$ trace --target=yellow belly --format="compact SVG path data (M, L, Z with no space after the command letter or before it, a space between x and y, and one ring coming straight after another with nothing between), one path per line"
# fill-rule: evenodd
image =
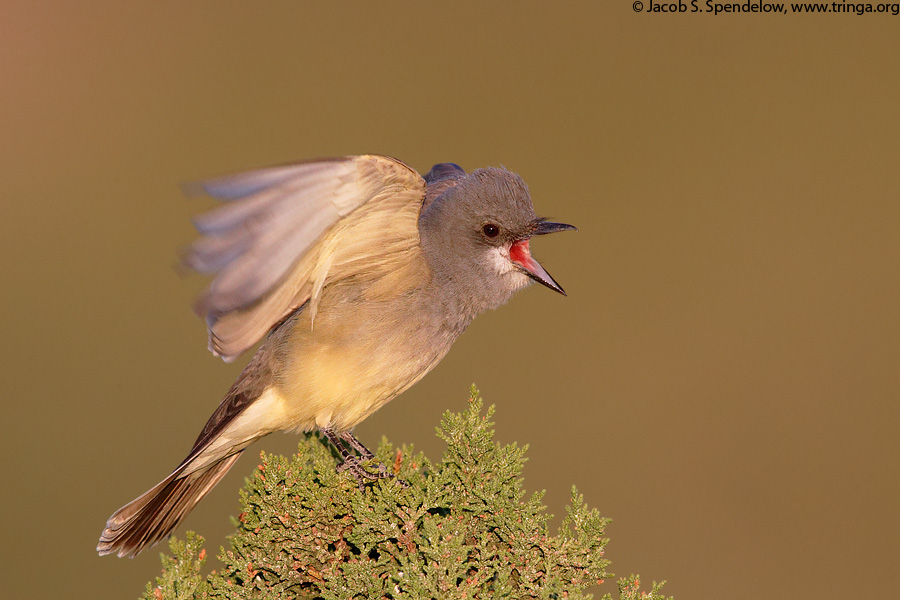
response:
M283 408L281 429L309 430L315 427L330 427L339 431L351 429L379 408L423 377L446 353L455 335L449 336L427 320L401 317L416 312L409 304L415 300L398 299L389 305L382 303L329 302L319 310L313 327L309 315L300 314L280 351L282 366L276 377L275 390Z

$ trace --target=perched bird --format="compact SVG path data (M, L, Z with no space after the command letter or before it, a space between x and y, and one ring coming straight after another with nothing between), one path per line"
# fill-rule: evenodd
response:
M185 264L199 273L217 273L195 308L206 319L210 351L229 362L266 338L203 429L186 458L168 477L109 517L96 551L130 557L166 537L223 476L249 444L269 433L282 430L308 431L318 428L339 451L345 468L360 480L387 476L385 468L367 469L363 463L374 456L352 435L352 429L384 404L416 383L444 357L452 344L479 312L500 307L518 290L534 280L564 295L564 291L530 254L530 237L575 228L536 217L526 185L519 176L504 169L484 168L468 174L452 162L435 165L424 177L398 160L374 154L312 161L254 171L198 183L197 190L228 203L194 220L201 236L183 255Z

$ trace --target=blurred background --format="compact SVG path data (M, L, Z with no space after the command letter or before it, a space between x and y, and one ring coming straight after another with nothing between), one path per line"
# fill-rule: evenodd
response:
M609 518L611 571L668 581L665 591L679 598L890 597L897 568L900 359L900 35L900 18L887 15L649 15L619 0L605 3L239 2L3 3L0 42L2 344L4 495L0 594L5 598L134 598L160 572L158 548L131 560L95 556L94 547L108 514L164 477L180 460L243 365L225 365L206 351L204 327L188 307L205 280L176 270L176 250L194 238L189 218L212 203L184 198L177 187L185 181L305 158L371 152L395 155L423 173L435 162L454 161L469 169L501 163L528 181L538 214L576 224L581 232L539 239L532 249L570 296L531 287L503 309L480 317L433 374L357 428L360 439L411 443L437 460L443 448L433 431L444 409L463 410L471 382L495 405L498 440L530 444L526 489L545 490L550 512L561 514L573 483ZM298 438L276 434L255 445L179 530L197 529L215 555L238 511L237 491L261 449L290 453ZM613 580L595 592L615 591Z

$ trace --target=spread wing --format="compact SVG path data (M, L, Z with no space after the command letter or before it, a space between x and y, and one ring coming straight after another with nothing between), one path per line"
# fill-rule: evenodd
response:
M308 162L254 171L202 182L192 187L228 203L193 220L202 236L184 252L184 264L202 273L217 273L207 291L197 301L195 308L207 320L210 351L230 362L261 339L274 326L307 301L314 316L319 294L327 283L355 275L388 272L409 262L419 250L417 220L425 193L425 181L417 172L395 159L371 154Z

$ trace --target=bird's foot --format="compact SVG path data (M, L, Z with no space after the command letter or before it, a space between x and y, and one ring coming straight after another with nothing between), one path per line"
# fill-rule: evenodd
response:
M337 472L349 471L357 480L358 486L360 490L364 490L364 481L369 480L369 481L393 477L393 476L382 463L378 463L376 472L368 469L362 464L365 458L361 459L355 456L347 456L340 465L336 468Z
M374 459L374 454L365 447L351 432L347 431L338 434L330 428L321 428L320 430L337 450L341 457L342 461L336 468L337 472L349 471L356 479L360 490L364 490L364 482L396 477L379 461L376 472L365 467L363 463ZM402 487L409 487L408 483L400 479L395 479ZM361 456L354 456L345 443L357 451Z

